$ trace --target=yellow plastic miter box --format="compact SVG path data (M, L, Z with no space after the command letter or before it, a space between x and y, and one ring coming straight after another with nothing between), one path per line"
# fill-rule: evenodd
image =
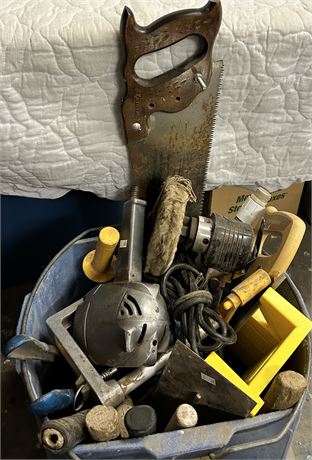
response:
M224 376L247 395L254 400L256 404L249 415L255 416L263 405L262 393L312 329L312 321L298 310L276 291L269 287L260 298L261 306L237 333L237 341L229 347L229 351L240 361L240 374L236 373L223 359L214 352L210 353L205 361L217 371ZM241 371L244 367L243 375Z
M231 218L235 218L237 212L247 198L252 192L252 190L240 187L232 186L226 186L213 190L210 197L211 201L211 211L225 216ZM272 197L269 204L273 206L280 211L287 211L296 214L298 210L299 205L303 189L304 183L296 183L285 189L276 191L272 193Z

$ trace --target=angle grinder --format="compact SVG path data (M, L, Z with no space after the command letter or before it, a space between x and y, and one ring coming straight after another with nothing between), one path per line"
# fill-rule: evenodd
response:
M170 335L170 322L165 302L161 295L159 285L142 282L142 264L145 210L146 205L145 201L132 196L124 205L123 212L123 221L118 252L118 263L114 282L98 285L85 296L82 303L78 307L74 317L73 326L73 337L92 363L99 366L122 367L138 367L144 365L151 366L155 364L157 359L157 354L165 352L168 348Z

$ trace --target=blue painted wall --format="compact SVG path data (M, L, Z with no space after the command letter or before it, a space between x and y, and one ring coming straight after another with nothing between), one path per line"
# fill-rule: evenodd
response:
M2 288L28 281L35 281L49 261L53 258L60 249L79 233L89 228L93 227L117 224L121 222L122 212L122 202L101 199L90 193L77 191L72 191L62 197L54 200L6 196L1 196L1 234Z

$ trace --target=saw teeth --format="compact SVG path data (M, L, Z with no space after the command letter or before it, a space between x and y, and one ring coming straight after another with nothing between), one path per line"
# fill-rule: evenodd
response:
M208 173L209 164L210 160L210 155L213 139L214 132L216 123L216 116L217 114L220 97L220 93L222 85L223 78L224 72L224 65L223 61L216 61L213 65L214 67L218 65L220 65L219 77L218 89L216 95L215 103L214 108L213 119L211 125L211 129L210 138L208 143L207 160L205 168L205 180ZM201 216L203 213L203 209L205 196L205 192L203 189L200 199L200 212Z

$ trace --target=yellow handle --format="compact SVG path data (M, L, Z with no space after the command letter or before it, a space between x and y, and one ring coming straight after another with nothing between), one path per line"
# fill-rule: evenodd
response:
M273 207L267 207L265 214L265 227L258 254L256 259L247 270L248 275L261 267L274 279L278 277L287 270L297 252L305 232L305 223L297 216L291 213L283 211L278 211ZM279 245L278 249L275 249L274 253L269 255L265 254L265 243L267 238L271 236L279 236Z
M244 305L271 284L271 279L269 275L262 269L258 269L258 270L245 279L235 287L234 287L229 295L225 299L222 304L218 307L218 311L227 323L231 319L239 306Z
M120 236L118 230L112 227L104 227L99 234L96 249L88 253L83 260L83 270L86 276L92 281L100 283L109 281L113 279L114 273L111 267L111 263L115 249L118 243Z

